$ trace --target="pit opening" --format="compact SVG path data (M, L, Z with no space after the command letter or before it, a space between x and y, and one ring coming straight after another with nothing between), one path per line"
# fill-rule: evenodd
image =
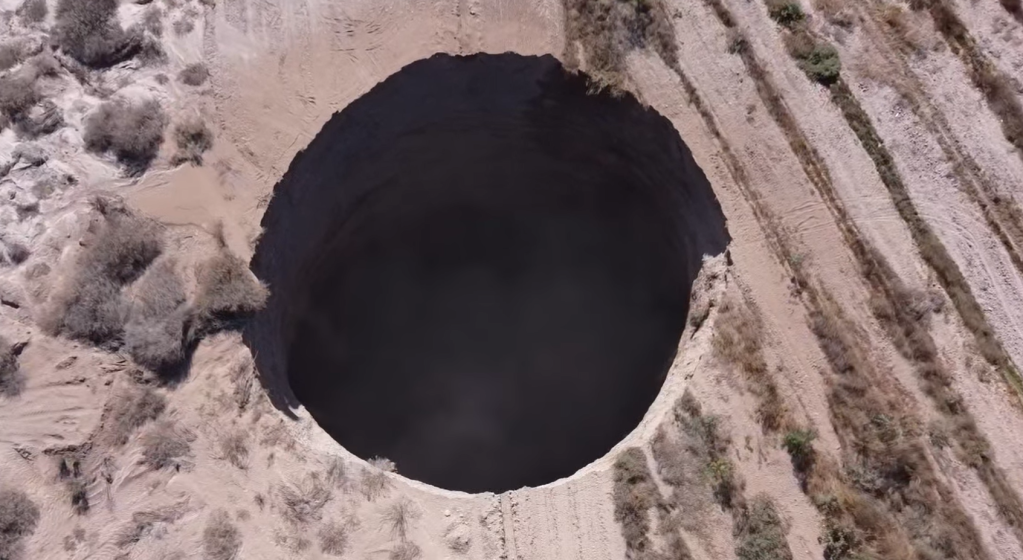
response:
M669 121L630 97L591 93L584 77L567 73L555 58L508 55L437 56L409 65L332 117L279 182L262 222L264 230L251 266L272 291L268 305L244 333L264 382L282 410L300 404L344 447L365 460L378 455L395 461L401 474L445 489L478 492L542 485L570 475L605 454L637 426L661 388L686 321L690 290L703 256L723 253L728 241L724 217L708 183Z

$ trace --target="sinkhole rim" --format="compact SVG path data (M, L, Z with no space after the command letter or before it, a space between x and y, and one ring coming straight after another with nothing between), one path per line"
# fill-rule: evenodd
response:
M372 187L362 193L339 195L327 182L345 176L359 159L386 145L387 135L439 118L408 115L412 124L379 109L390 99L402 99L402 80L444 77L446 85L467 91L490 90L495 97L533 99L540 107L544 81L555 81L583 95L578 101L590 108L622 104L622 112L645 122L626 139L643 143L643 136L656 136L658 140L646 151L626 146L619 149L666 157L674 165L662 172L675 183L657 199L679 214L668 221L679 228L675 241L685 248L678 256L685 270L684 287L686 306L704 254L715 255L724 252L729 240L724 218L710 185L670 121L652 109L641 106L630 94L612 99L605 94L589 95L587 77L568 73L553 56L531 57L509 53L500 55L435 56L412 63L385 79L331 118L305 149L298 153L278 185L262 219L263 230L252 261L252 269L272 290L267 306L247 327L243 337L256 359L257 371L275 406L294 418L292 409L304 405L295 393L287 368L292 345L287 341L296 320L289 309L294 296L289 296L317 260L312 250L302 248L317 243L301 243L311 235L322 241L331 231L327 214L343 208L345 225L358 215L358 202L373 192ZM603 451L554 479L521 487L545 487L573 479L604 460L643 425L657 400L663 396L668 370L679 357L673 352L651 397L642 405L642 414ZM411 475L398 474L407 481L446 492L461 493L499 493L519 487L467 490L440 485ZM467 107L445 105L444 97L434 89L422 94L440 113L458 116ZM347 453L365 463L370 457L358 454L342 439L335 437L307 406L309 417ZM312 177L308 172L314 161L337 162L324 176ZM510 76L524 80L520 92L492 84ZM681 315L674 346L679 346L689 312L687 306ZM331 134L341 134L341 141L327 142ZM304 209L303 220L297 221L290 217ZM689 223L679 218L698 216Z

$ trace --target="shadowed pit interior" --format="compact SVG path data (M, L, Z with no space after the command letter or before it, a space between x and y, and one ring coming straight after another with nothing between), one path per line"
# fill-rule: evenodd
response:
M638 424L662 386L685 324L691 287L704 255L722 253L728 241L723 215L706 180L670 122L630 97L591 93L584 77L567 73L554 58L509 55L437 56L409 65L333 116L280 180L265 215L252 269L271 288L270 302L245 333L263 380L282 409L304 404L316 421L347 450L366 459L379 455L395 461L402 475L448 489L477 492L541 485L569 475L605 454Z

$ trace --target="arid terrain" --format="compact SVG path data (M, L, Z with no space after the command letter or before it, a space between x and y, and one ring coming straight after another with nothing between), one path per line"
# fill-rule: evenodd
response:
M1014 0L529 0L0 0L0 559L281 559L285 558L562 560L1023 559L1023 68L1023 5ZM395 114L354 112L363 97L410 64L439 55L510 54L560 60L603 103L627 102L665 117L684 143L680 175L706 178L716 203L677 210L688 228L708 232L717 203L726 223L727 249L704 252L701 270L689 270L692 290L677 352L656 398L624 440L571 475L536 487L472 494L442 489L403 476L402 461L353 455L327 433L289 389L281 350L265 341L291 332L284 289L298 286L306 268L272 268L310 252L303 235L330 215L288 217L275 203L318 207L289 189L307 153L326 158L314 140L327 123L362 114L346 159L384 130L442 102L407 103ZM621 141L642 147L642 131ZM607 161L640 151L620 148ZM273 226L296 234L273 238Z

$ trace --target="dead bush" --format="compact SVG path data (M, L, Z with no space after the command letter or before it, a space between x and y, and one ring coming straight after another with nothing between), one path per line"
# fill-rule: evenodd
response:
M191 161L194 165L203 165L203 154L213 146L213 134L202 120L195 118L179 123L175 128L174 135L179 152L173 157L175 165Z
M326 483L319 476L309 476L296 486L282 485L278 491L282 507L281 512L284 519L296 527L300 527L321 519L323 508L332 497L332 492Z
M241 532L231 521L228 513L222 509L214 512L208 520L203 532L202 541L204 556L207 560L231 560L237 557L242 544Z
M0 336L0 396L14 396L20 393L23 381L20 373L18 355L18 349L13 346L2 336Z
M408 532L413 522L421 516L421 511L408 498L402 497L386 508L383 517L384 524L387 526L392 536L403 541L407 539Z
M221 457L226 460L237 468L244 470L248 468L248 460L249 456L248 439L245 433L241 431L234 431L224 436L220 441Z
M86 118L84 140L87 150L98 153L112 153L129 174L136 175L145 171L156 156L163 141L167 118L158 101L152 100L130 102L124 99L104 102Z
M179 80L183 83L190 86L200 86L209 78L209 72L205 64L199 62L190 64L180 71L179 76Z
M181 464L180 460L190 454L191 450L188 436L180 430L170 421L160 421L144 434L141 439L143 463L153 469L160 469L171 467L179 468Z
M39 23L43 22L48 14L48 9L46 0L24 0L15 13L25 22L30 23Z
M186 304L185 288L175 269L174 262L168 259L156 263L136 282L128 319L124 332L125 348L135 362L161 375L167 375L179 369L186 360L187 342L185 338L190 320L190 312Z
M102 419L102 430L111 445L120 446L128 442L133 433L145 424L158 418L166 408L166 398L148 386L144 388L127 388L114 395L108 403Z
M348 543L348 531L345 525L335 521L324 524L320 529L318 533L321 553L336 556L343 556L346 551Z
M142 46L142 36L137 30L125 31L117 20L118 0L59 0L56 7L54 34L57 43L64 52L82 64L96 68L106 68L135 56Z
M72 273L39 322L46 331L102 346L115 347L120 346L127 314L127 307L121 296L121 287L135 280L162 251L162 242L159 229L154 222L136 216L118 203L96 198L94 204L102 216L98 232L89 240Z
M662 0L609 0L597 2L586 0L564 0L564 7L568 52L565 56L570 60L575 60L575 47L581 48L589 74L595 78L599 87L608 87L615 91L622 90L626 81L625 56L633 49L652 48L670 68L678 67L678 48L673 25Z
M650 528L649 510L661 503L662 498L648 468L646 456L640 448L632 447L621 452L615 460L613 475L614 487L613 492L614 514L615 519L621 526L623 536L625 540L627 553L632 557L640 557L653 547L649 536Z
M23 540L34 533L40 519L40 512L38 506L22 491L9 488L0 489L0 558L7 560L20 560L23 556Z
M262 308L268 295L267 289L256 279L242 260L229 252L226 248L221 248L218 253L201 264L196 273L198 287L194 305L197 337L212 333L237 327L251 315Z
M791 560L793 556L786 540L785 528L770 498L765 495L755 497L736 519L734 530L736 541L736 555L739 560Z

